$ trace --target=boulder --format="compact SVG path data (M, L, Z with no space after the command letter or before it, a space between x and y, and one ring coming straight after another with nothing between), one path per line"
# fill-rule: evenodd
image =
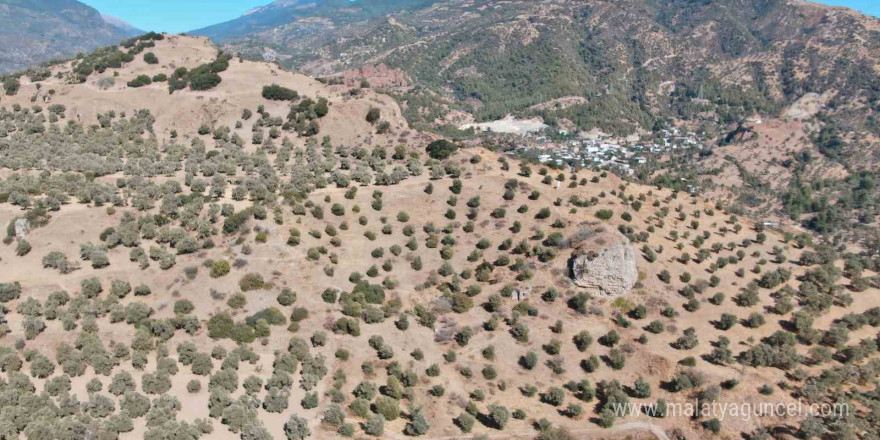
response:
M569 262L571 276L575 284L581 287L597 291L601 295L611 297L619 296L629 292L638 280L638 274L634 250L629 240L619 232L613 231L594 232L577 244Z

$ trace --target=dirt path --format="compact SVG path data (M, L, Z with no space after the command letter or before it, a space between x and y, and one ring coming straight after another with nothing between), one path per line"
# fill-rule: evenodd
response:
M670 440L662 428L649 422L636 421L616 425L610 428L595 428L595 427L569 430L569 432L575 436L583 439L595 438L597 436L605 436L611 434L617 434L629 431L648 431L658 440ZM514 439L525 438L529 439L537 437L537 433L531 431L527 433L506 433L490 434L483 437L493 440ZM476 438L478 435L474 434L466 435L446 436L425 438L421 440L468 440ZM397 433L385 432L385 436L401 440L408 439L403 434Z

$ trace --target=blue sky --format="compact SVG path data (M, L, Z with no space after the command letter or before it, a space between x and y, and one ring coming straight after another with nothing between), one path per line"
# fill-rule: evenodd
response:
M819 3L830 4L828 5L844 6L861 11L862 12L876 17L880 17L880 1L876 0L819 0Z
M273 0L106 0L81 0L103 13L115 16L143 30L176 33L183 32L234 19L250 9L270 3ZM880 0L820 0L821 3L850 7L880 18Z
M185 32L237 18L250 9L270 3L274 0L128 0L79 0L97 9L102 13L117 17L142 30L175 33Z

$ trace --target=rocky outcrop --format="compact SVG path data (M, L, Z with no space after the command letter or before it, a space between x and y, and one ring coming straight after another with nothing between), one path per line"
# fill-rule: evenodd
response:
M408 77L401 69L392 69L384 64L376 65L365 65L358 69L345 70L342 74L343 83L348 87L356 87L360 85L361 80L365 80L369 83L371 87L380 88L390 88L407 86L410 82Z
M595 290L605 296L618 296L629 292L638 280L638 275L634 250L629 240L621 234L615 231L604 231L592 234L584 240L578 243L570 261L571 276L575 284L581 287Z

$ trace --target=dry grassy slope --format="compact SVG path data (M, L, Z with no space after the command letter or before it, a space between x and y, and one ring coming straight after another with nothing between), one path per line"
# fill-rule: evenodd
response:
M705 175L708 186L708 196L714 200L736 200L741 194L756 190L762 201L759 205L743 204L753 216L780 222L791 228L800 228L799 221L794 221L783 212L780 194L787 192L794 177L792 168L782 165L786 160L790 160L800 153L807 152L812 159L803 171L802 180L807 181L826 179L837 180L844 179L852 173L844 164L830 159L819 152L811 138L821 127L815 120L798 118L780 117L763 119L760 123L749 123L747 138L715 150L713 155L694 164L695 168L707 172L716 169L723 170L719 175ZM846 164L857 171L874 169L878 153L871 145L876 145L868 140L866 149L853 151ZM762 190L757 188L750 178L765 186ZM737 164L742 166L747 175L743 174Z
M640 376L651 382L653 397L683 402L687 395L661 391L660 384L671 379L681 358L708 354L721 334L729 338L734 355L780 328L780 316L764 313L768 323L754 330L739 325L724 333L712 324L724 312L743 318L774 303L767 288L760 291L761 302L749 308L734 305L730 298L758 274L749 272L777 246L784 248L789 261L797 260L802 251L782 242L781 232L768 232L766 242L711 254L707 262L680 262L681 252L697 253L691 242L695 233L709 232L707 243L739 243L756 235L753 221L741 219L742 231L734 232L728 216L707 199L628 183L612 175L591 181L598 174L581 170L576 177L589 182L573 188L545 185L537 172L526 178L517 175L518 163L503 171L494 152L470 148L449 159L462 167L463 190L454 209L457 223L464 223L469 198L481 197L473 234L458 228L451 234L457 241L450 263L458 271L477 266L466 258L482 237L493 243L482 255L488 262L508 253L496 249L503 239L527 240L537 231L552 232L551 223L558 218L564 222L560 231L568 238L586 226L612 228L624 223L639 232L654 228L646 243L654 250L664 249L650 265L637 251L641 285L625 297L625 302L646 304L649 316L624 329L611 320L620 305L601 299L592 302L602 314L583 316L567 307L564 300L578 292L566 276L567 249L549 263L527 260L536 275L529 281L517 282L512 271L498 267L469 312L441 314L436 329L474 327L475 333L466 347L436 341L437 333L410 320L409 331L398 331L390 318L381 324L362 324L359 338L328 333L327 345L311 349L326 356L330 373L317 387L322 402L317 409L303 410L299 403L305 394L295 383L287 410L277 415L260 410L259 416L275 439L284 438L282 425L293 412L309 420L315 438L336 438L318 422L329 401L322 393L332 386L332 373L342 369L349 377L343 389L350 402L352 389L362 380L385 383L385 364L367 344L369 337L380 334L394 351L394 360L420 374L413 403L422 407L432 427L427 439L461 435L453 423L469 393L482 388L487 396L480 409L493 402L527 411L528 420L512 420L503 433L477 424L475 432L503 436L533 436L532 421L543 417L591 438L608 434L588 421L596 402L585 403L585 414L574 421L558 413L559 409L522 396L518 387L531 384L543 391L571 380L618 380L629 386ZM415 289L443 263L438 249L427 248L424 224L446 225L451 179L430 180L427 172L393 186L361 187L353 200L343 198L344 189L328 187L311 193L309 201L324 207L324 219L295 215L285 206L282 226L270 220L250 222L270 232L266 243L256 243L253 232L214 237L216 248L177 257L177 265L164 272L155 264L143 271L129 260L128 249L120 246L109 251L110 267L96 270L84 262L82 268L66 276L42 267L41 257L56 249L75 259L81 243L98 242L102 230L117 225L129 206L110 213L104 208L71 202L52 214L50 224L29 233L33 252L16 257L14 246L0 246L0 282L21 281L24 296L45 300L53 290L64 289L75 296L83 279L98 276L108 290L111 278L149 286L153 293L146 297L127 296L120 302L146 301L156 310L155 318L172 318L175 299L190 299L202 324L215 313L231 310L224 299L215 298L214 292L230 295L239 291L239 279L248 272L258 273L274 284L270 289L247 292L247 306L233 312L237 320L277 303L276 295L285 286L298 293L296 305L280 308L287 316L295 306L311 311L296 335L305 339L342 315L339 304L325 304L320 295L325 288L351 289L348 276L390 259L394 270L373 279L374 283L389 275L400 283L387 297L400 299L405 310L434 302L441 294L437 289ZM172 37L157 43L158 66L148 66L140 59L121 69L116 87L100 91L93 78L83 85L61 85L55 78L44 82L40 95L54 88L57 92L50 102L65 104L68 117L92 123L100 112L149 108L157 118L156 133L164 140L174 128L186 139L204 121L233 126L243 108L265 104L272 115L286 115L285 105L260 98L261 85L276 82L311 96L327 96L332 104L330 113L321 120L321 133L352 146L392 142L404 127L395 104L383 96L370 93L360 99L344 99L342 90L327 87L304 76L277 71L267 64L232 61L219 88L206 92L181 91L169 96L163 83L133 90L123 84L140 73L170 72L174 66L192 67L214 58L214 48L203 39ZM516 343L503 324L494 333L480 328L491 315L478 306L507 283L532 290L529 300L539 314L520 318L530 326L529 342ZM710 384L737 377L741 385L723 396L735 402L795 401L780 389L770 398L754 392L759 385L789 380L780 369L719 366L697 360ZM603 364L596 373L585 374L577 363L591 355L606 356L610 349L594 343L585 354L577 351L570 338L583 329L597 337L614 328L631 348L624 370L616 371ZM687 271L696 279L709 279L708 265L720 256L731 256L739 249L746 253L742 262L716 271L721 283L699 296L700 310L685 312L680 276ZM170 392L182 401L181 420L207 416L207 379L201 376L202 391L187 393L186 384L193 376L188 367L181 367ZM250 344L262 357L255 365L241 364L239 381L252 374L265 378L271 373L274 351L286 348L292 334L277 326L264 344ZM62 341L73 342L78 331L65 331L60 320L49 320L46 331L27 344L54 359L54 350ZM848 311L861 311L880 304L880 294L874 289L854 295L854 303L846 308L836 307L816 320L822 330ZM419 247L395 257L389 251L379 260L371 256L372 249L407 243L396 214L408 212ZM211 340L204 329L193 337L179 330L168 344L172 351L180 342L193 341L206 353L213 346L233 347L231 340ZM379 106L394 127L392 136L375 136L363 117L370 105ZM211 278L201 264L208 259L245 259L248 265L220 278ZM132 326L100 320L101 340L129 344L134 333ZM795 423L792 419L725 420L723 436L752 431L758 424ZM541 346L559 338L566 372L556 376L543 363L551 358ZM707 435L695 422L669 418L650 421L668 429L676 428L695 438ZM695 327L700 343L694 350L680 351L669 346L685 328ZM326 275L327 257L309 262L306 251L321 245L339 256L332 276ZM484 380L479 372L489 363L480 353L488 345L495 345L498 380ZM670 330L650 337L645 346L635 342L649 321L660 319ZM336 226L343 245L334 247L325 233L318 239L308 233L330 225ZM532 372L519 368L517 359L532 349L542 361ZM631 210L613 194L622 191L645 199L639 212ZM11 333L2 341L13 341L23 335L21 314L9 313ZM0 102L28 104L37 87L27 83L19 95ZM513 177L523 182L512 201L503 201L504 183ZM599 205L573 210L566 202L574 194L585 200L598 197ZM406 420L399 419L386 425L387 438L401 438ZM18 208L0 203L0 225L22 213ZM82 398L92 370L73 380L73 391ZM239 437L215 420L212 438L231 439ZM540 300L540 294L554 285L564 296L552 303ZM302 243L294 248L286 244L291 226L302 231ZM379 212L370 207L373 190L383 191L384 208ZM875 336L868 326L850 333L850 342ZM121 438L142 438L146 421L138 418L134 430ZM113 371L131 371L139 387L142 374L125 361ZM614 217L602 224L594 216L599 209L613 209ZM375 361L377 373L367 377L359 367L363 361ZM432 385L443 385L447 393L439 399L426 394ZM347 348L353 356L347 362L333 358L336 349ZM667 303L681 314L674 318L662 317L659 312ZM458 359L450 365L441 357L449 348L458 351ZM705 300L717 292L728 298L716 307ZM488 214L500 206L507 210L504 220L492 219ZM441 376L430 377L423 373L433 363L440 365ZM563 334L555 335L549 328L558 318L564 322ZM344 218L329 213L334 202L345 206ZM546 206L553 214L546 220L535 219L535 213ZM199 273L192 281L185 276L184 268L199 266ZM419 255L425 268L413 271L409 262ZM408 354L417 348L424 351L424 360L417 361ZM661 222L655 202L671 211ZM673 279L668 285L657 278L664 269ZM227 194L221 201L245 208L250 202L232 202ZM381 232L383 216L392 227L390 235ZM505 298L502 309L507 314L516 302ZM470 379L457 372L466 366L475 373ZM518 234L508 230L515 220L523 224ZM533 188L543 193L536 201L527 198ZM803 366L813 375L826 366ZM797 277L806 269L787 263ZM688 214L685 221L678 220L677 207ZM699 211L698 232L690 226ZM773 144L787 144L768 132ZM430 181L434 187L433 195L423 191ZM152 353L147 373L156 369ZM364 237L369 230L377 234L374 241ZM775 268L775 263L765 263L762 272ZM520 204L529 207L527 213L517 213ZM103 176L102 181L113 182L117 176ZM799 345L798 350L805 355L810 347ZM755 166L770 157L757 156ZM629 210L631 222L619 216ZM742 277L734 273L739 268L747 269ZM243 243L254 250L245 254ZM33 379L40 390L43 380ZM338 227L346 220L349 230ZM349 413L349 421L361 421Z
M156 118L155 133L160 140L168 140L172 129L184 135L194 134L201 124L233 126L245 107L254 111L261 103L271 115L287 117L289 103L268 101L261 97L261 87L274 83L293 89L310 98L326 97L330 102L331 112L320 121L321 134L333 133L333 141L350 145L369 136L373 129L364 118L370 107L379 107L383 118L392 124L391 134L406 129L406 123L400 115L400 110L391 98L366 90L363 95L355 99L346 96L347 89L326 86L306 76L285 71L267 63L232 60L227 71L220 73L223 80L219 86L207 91L182 90L169 95L166 83L161 82L138 88L129 88L126 83L141 74L153 76L162 72L169 76L176 67L192 68L215 59L217 48L205 38L180 36L169 36L145 52L155 52L160 64L150 65L144 62L142 55L119 69L109 69L103 74L94 73L85 84L69 85L54 76L40 83L41 90L24 78L17 96L1 98L0 105L20 104L24 106L32 105L31 97L38 93L45 95L50 88L56 91L50 102L66 105L67 117L88 124L96 124L98 114L111 110L132 112L141 109L149 109ZM117 71L119 75L113 87L103 90L96 84L100 78L113 76ZM236 130L245 140L250 141L250 127L248 123L241 129ZM70 71L70 63L53 67L53 73ZM375 135L380 140L389 136Z
M690 220L681 223L671 214L662 225L651 217L654 199L671 209L680 205L688 213L712 207L705 200L682 195L672 200L668 191L627 184L613 176L573 189L543 185L538 174L521 181L544 194L536 201L526 199L529 189L521 189L511 203L501 200L504 180L517 177L514 171L501 171L493 153L474 149L453 158L464 168L464 188L456 208L460 219L468 211L463 202L477 195L482 199L476 232L467 235L458 229L454 235L459 241L452 264L456 269L473 266L464 260L479 238L488 238L496 245L511 234L507 229L515 219L524 224L514 243L540 229L550 232L549 223L556 218L564 218L566 237L579 230L584 222L595 222L594 211L605 208L616 211L606 228L625 222L642 231L652 224L657 228L648 241L653 248L666 247L655 264L647 264L638 252L643 285L625 298L648 306L649 317L624 330L610 322L615 307L605 300L595 303L605 315L585 317L567 308L562 300L546 304L536 296L549 286L557 286L567 297L575 292L565 276L565 251L553 262L535 265L535 278L521 285L532 287L533 297L528 300L541 311L537 317L523 317L531 329L529 343L517 343L502 329L492 332L478 330L467 347L434 343L434 332L411 321L410 331L400 332L389 319L382 324L362 325L362 336L355 338L330 334L326 347L311 350L327 355L331 373L339 368L348 373L347 392L363 379L384 383L383 361L378 361L376 377L365 377L358 367L362 361L377 359L365 341L374 334L383 336L403 366L421 372L434 362L442 366L440 378L423 376L414 402L424 408L431 425L430 439L460 434L450 420L459 414L461 397L480 387L487 392L487 401L527 410L530 418L544 417L584 434L599 435L605 432L586 422L593 404L587 404L587 416L573 421L558 414L555 408L522 396L517 388L531 383L542 390L587 376L591 382L616 379L629 386L639 375L648 379L657 397L678 401L685 397L659 390L660 382L670 379L680 359L710 352L709 341L727 335L735 352L778 329L778 316L767 314L768 324L753 331L738 325L732 332L721 332L710 323L724 311L743 317L773 302L763 289L761 304L745 309L727 301L719 307L706 303L694 314L681 309L685 299L675 292L684 285L677 278L686 270L698 278L707 278L706 263L679 263L670 232L688 233ZM213 300L210 291L235 293L238 279L247 272L258 272L276 285L273 289L248 292L248 306L234 313L240 318L275 303L275 296L282 286L298 292L297 304L311 311L298 334L306 338L340 315L339 306L325 304L318 295L327 287L349 288L348 274L382 262L369 257L373 248L405 243L401 224L394 219L398 211L410 212L420 248L392 258L395 268L391 275L401 283L390 296L401 298L406 309L417 303L426 304L439 295L433 290L416 292L413 288L442 263L437 250L425 248L422 226L429 221L444 225L449 179L434 180L434 195L425 195L426 175L396 186L377 188L384 192L384 208L380 213L369 208L372 188L362 188L354 200L343 199L341 189L323 189L309 198L329 211L323 221L285 213L283 227L268 221L255 222L271 231L268 243L259 244L247 233L244 241L254 247L253 255L243 255L233 236L220 240L216 249L178 257L177 266L166 272L154 266L142 272L128 260L126 248L110 250L111 267L97 271L88 266L65 277L41 267L40 258L51 248L76 256L79 243L96 240L101 230L118 222L123 210L109 216L104 209L71 204L56 213L48 226L34 231L29 238L35 250L25 257L15 257L13 247L0 247L0 281L21 280L25 294L42 300L59 287L75 293L81 280L93 276L126 279L133 285L148 284L154 292L150 297L127 298L122 301L148 300L160 318L173 316L170 305L177 298L191 299L201 320L228 308L223 301ZM584 328L597 337L614 328L635 348L621 372L603 365L597 373L584 374L576 363L590 354L605 355L609 350L595 343L586 353L578 353L570 342L573 335ZM783 392L767 398L754 392L757 386L786 379L779 369L714 366L700 360L699 367L713 383L736 377L742 384L724 398L739 402L792 400ZM292 412L308 418L317 438L334 438L317 423L326 398L317 410L303 410L298 406L304 392L295 386L290 397L291 407L282 414L259 413L274 438L283 438L282 424ZM549 359L540 347L558 336L567 372L558 377L541 365L529 373L517 366L517 359L531 349L539 353L542 361ZM183 401L182 420L207 416L207 390L191 395L184 388L191 375L185 366L173 379L172 393ZM200 264L205 258L236 258L248 259L248 266L220 279L209 278L203 269L194 281L187 281L181 269ZM271 368L273 350L286 347L290 334L278 327L265 345L251 344L263 357L255 366L241 364L240 381L252 373L264 376ZM719 212L700 215L701 229L713 232L708 242L737 242L755 235L750 221L740 220L745 227L740 233L718 231L728 217ZM329 247L326 236L319 241L306 233L344 220L329 213L330 203L343 203L351 230L340 231L343 247ZM47 331L29 345L51 354L60 341L72 341L77 333L62 331L59 321L49 321ZM627 194L647 196L643 207L629 224L618 217L625 207L610 193L624 184ZM327 261L306 262L306 250L322 243L340 256L333 278L321 272ZM507 382L506 391L479 376L486 363L479 351L490 343L496 346L498 378ZM478 326L490 316L477 306L468 313L443 315L437 325ZM701 298L720 291L731 297L754 275L748 272L745 280L733 275L734 266L716 272L723 282ZM604 194L599 205L570 213L568 207L554 207L551 200L576 194L587 198ZM747 248L748 255L759 250L760 257L747 256L737 267L751 268L776 245L788 247L772 232L766 243ZM103 341L129 342L133 332L129 325L100 323ZM668 345L687 327L695 327L701 343L696 350L678 351ZM631 342L651 319L661 319L671 331L651 337L646 346ZM230 341L211 341L203 331L194 338L179 332L169 346L191 339L206 350L218 344L232 349ZM701 437L704 432L679 419L658 419L651 422ZM880 296L871 291L856 295L851 310L861 310L877 305ZM513 282L511 272L496 270L497 283L475 299L478 304L503 284ZM534 435L528 421L512 420L504 435ZM758 421L725 421L726 433L752 430ZM303 243L295 248L284 245L290 225L303 231ZM386 425L387 438L402 438L404 419ZM659 309L667 302L682 313L675 319L660 318ZM424 392L434 384L443 384L448 392L440 399L431 398ZM490 220L488 213L497 206L508 206L507 220ZM21 336L20 316L12 314L9 341ZM419 272L409 269L410 254L422 256L426 268ZM353 353L349 362L333 361L334 350L344 347ZM0 223L4 223L19 212L6 204L0 206ZM379 233L381 216L387 216L395 231L390 236ZM846 311L837 307L816 326L823 328ZM564 333L555 337L548 328L557 318L565 321ZM458 361L446 364L440 355L451 347L458 350ZM534 212L547 205L554 213L548 220L534 220ZM213 438L237 438L216 422ZM656 277L663 268L672 272L672 285L663 284ZM74 379L74 390L83 396L88 375ZM359 225L351 209L359 204L368 226ZM140 438L145 422L138 418L135 431L122 438ZM424 361L414 361L408 354L417 347L425 351ZM474 370L475 377L467 380L455 371L466 366ZM873 335L867 327L850 335L852 340ZM473 154L482 155L483 162L472 166L464 159ZM484 252L488 261L503 253L492 247ZM367 241L362 234L370 229L379 235L375 242ZM318 388L319 395L331 385L329 375ZM516 214L516 206L529 205L528 214ZM800 251L787 249L789 259L796 260ZM761 419L760 423L783 423L787 420ZM579 178L591 179L595 174L581 171ZM122 366L131 372L137 380L142 373ZM476 432L493 432L477 424ZM506 310L515 303L505 300Z

